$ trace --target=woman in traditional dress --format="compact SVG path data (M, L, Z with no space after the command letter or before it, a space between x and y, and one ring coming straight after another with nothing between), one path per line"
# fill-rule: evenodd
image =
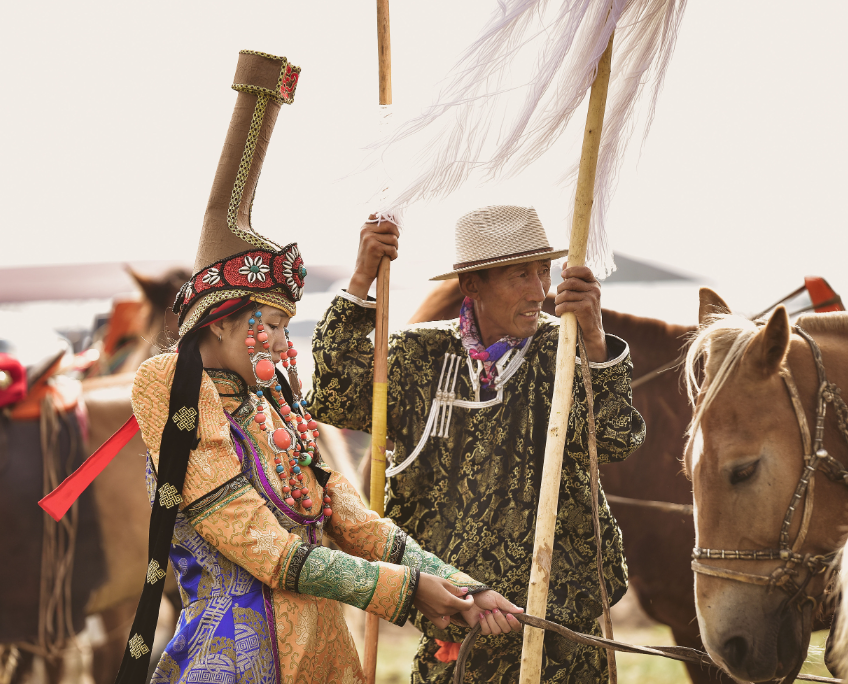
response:
M454 613L465 623L481 622L485 634L520 629L513 604L427 552L390 521L366 509L353 486L321 461L317 425L308 412L296 373L297 355L286 329L302 293L306 271L296 243L281 247L257 234L250 225L250 207L266 146L281 104L292 100L299 71L283 58L243 51L233 87L239 95L205 217L194 274L176 299L181 335L178 352L162 354L145 362L137 373L132 392L133 409L148 449L147 484L153 506L147 579L118 680L122 684L142 684L168 559L175 570L183 605L175 633L156 667L153 683L201 682L282 684L286 682L360 682L363 678L354 644L343 617L341 602L354 606L401 625L413 604L440 627L446 627ZM325 534L337 544L339 551L321 545ZM287 380L276 364L287 369Z

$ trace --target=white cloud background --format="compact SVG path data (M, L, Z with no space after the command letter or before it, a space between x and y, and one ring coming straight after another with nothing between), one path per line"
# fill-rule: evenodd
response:
M294 105L281 112L259 186L253 225L276 240L298 240L309 264L353 264L358 233L375 180L368 174L337 182L359 164L362 146L376 133L377 70L374 2L333 1L278 2L16 3L4 8L0 37L4 99L0 137L0 195L4 212L0 266L151 259L182 259L192 262L207 197L236 95L229 88L239 48L285 55L303 70ZM633 140L613 199L608 227L614 250L698 275L736 306L752 312L799 286L805 273L822 275L848 296L844 166L848 145L844 122L846 106L844 39L848 3L826 0L802 8L785 0L690 2L649 138ZM452 224L459 212L483 203L510 201L536 205L555 245L567 241L563 220L568 192L555 182L577 157L582 111L571 134L518 180L465 190L448 200L412 210L393 273L412 301L423 294L427 276L445 271L453 260ZM400 119L432 101L445 74L497 5L493 0L393 1L391 6L395 118ZM606 288L606 304L678 320L694 320L696 309L692 287Z

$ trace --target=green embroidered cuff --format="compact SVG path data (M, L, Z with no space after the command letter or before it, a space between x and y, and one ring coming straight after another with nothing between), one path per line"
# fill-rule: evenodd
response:
M296 592L342 602L364 610L369 604L376 588L380 571L378 565L353 556L318 545L307 552L296 582Z
M414 539L407 537L403 555L400 563L409 567L417 569L422 572L447 579L452 574L460 571L443 562L433 554L422 549Z
M490 589L485 585L466 575L456 568L442 561L435 555L422 549L414 539L407 537L401 564L418 570L422 572L446 579L456 586L469 588L469 594L473 594Z

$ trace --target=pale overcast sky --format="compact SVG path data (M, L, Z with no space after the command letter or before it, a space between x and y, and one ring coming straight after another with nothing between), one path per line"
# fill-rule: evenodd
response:
M0 190L5 213L0 265L193 258L208 193L236 95L229 88L240 48L285 55L303 70L294 105L281 112L259 186L254 216L256 229L279 241L298 240L308 263L352 265L360 222L367 209L368 175L337 183L358 164L361 148L376 132L377 69L374 1L207 2L19 2L5 6L0 34L4 99L0 140ZM785 0L691 0L648 139L631 145L611 207L608 229L615 251L698 275L739 308L757 309L800 285L804 274L821 274L848 297L848 241L845 216L846 92L844 41L848 2L829 0L803 5ZM566 243L563 203L569 192L555 182L579 151L566 140L520 179L492 187L468 188L449 200L410 212L395 273L408 288L448 269L453 260L453 223L458 214L476 205L504 201L536 205L555 245ZM459 53L474 38L496 5L495 0L393 0L391 8L396 119L429 103ZM636 299L664 299L687 310L668 313L668 318L694 320L697 304L655 288L641 288ZM661 310L620 297L613 303L650 314Z

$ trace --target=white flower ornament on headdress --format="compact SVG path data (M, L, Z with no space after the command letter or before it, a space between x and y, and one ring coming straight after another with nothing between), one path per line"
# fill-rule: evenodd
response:
M265 274L269 272L270 267L263 264L262 256L251 258L249 255L244 257L245 265L239 269L239 274L246 275L249 283L254 283L257 279L261 282L265 282Z
M303 260L298 248L294 246L285 253L284 258L283 274L286 280L286 283L295 297L299 299L301 295L307 270L303 264Z

